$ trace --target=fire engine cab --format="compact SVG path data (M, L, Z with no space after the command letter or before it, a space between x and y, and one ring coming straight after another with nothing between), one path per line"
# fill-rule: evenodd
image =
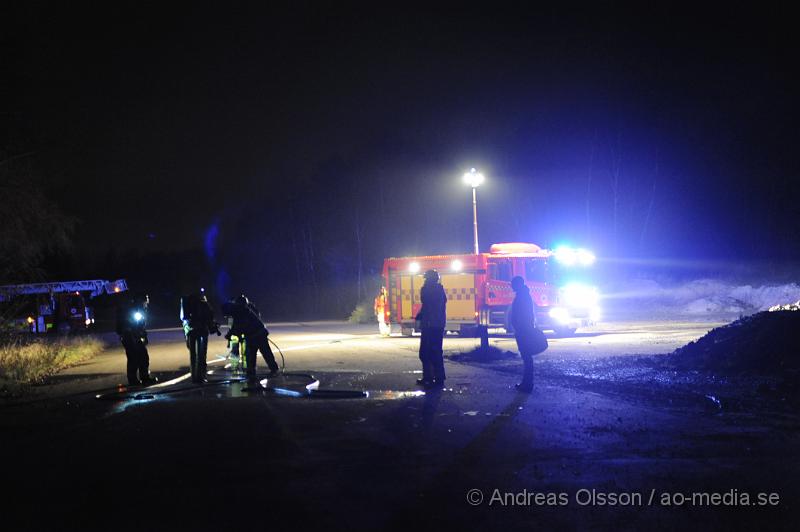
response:
M560 247L554 250L544 249L533 243L503 243L492 245L488 253L386 258L383 267L383 278L387 291L387 304L384 310L384 320L394 328L399 327L402 335L410 335L415 328L415 317L421 308L420 289L424 281L423 274L427 269L437 269L448 299L446 330L472 336L485 333L488 328L502 328L511 333L509 313L514 296L510 280L515 276L522 276L529 288L535 307L536 320L538 328L555 331L559 335L572 335L579 327L591 325L600 319L599 295L595 287L578 281L596 258L588 250Z

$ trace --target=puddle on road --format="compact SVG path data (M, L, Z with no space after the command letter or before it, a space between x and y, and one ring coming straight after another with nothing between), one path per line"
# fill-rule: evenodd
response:
M124 412L133 406L148 404L155 401L204 398L202 399L214 399L243 398L274 395L284 397L318 399L362 399L370 396L369 392L351 388L345 389L329 387L320 388L320 381L309 373L285 373L274 377L262 378L257 385L251 384L241 377L227 378L211 379L204 385L190 384L181 379L148 388L133 390L122 387L104 394L97 394L96 399L116 402L108 415L112 415ZM418 392L379 392L381 398L388 399L398 398L405 393L415 394ZM214 372L209 372L210 377Z
M203 385L192 384L181 378L152 387L133 391L122 388L96 397L97 398L116 402L108 415L119 414L136 405L146 405L157 401L230 399L277 396L281 397L315 399L370 399L376 401L412 400L416 398L437 397L447 393L460 395L465 393L463 386L470 383L461 383L455 388L446 388L439 390L429 390L415 389L410 390L386 389L365 390L358 387L373 374L361 374L354 379L352 375L331 374L323 376L326 385L321 386L319 378L307 373L288 373L261 379L257 387L248 384L242 376L225 371L209 372L209 382ZM409 374L420 373L420 370L409 370Z
M151 404L157 402L167 402L174 401L174 398L163 394L156 395L144 393L133 395L129 398L124 399L114 404L110 411L103 417L107 418L125 412L131 408Z
M405 391L380 390L367 392L369 398L380 400L393 400L420 397L424 397L427 393L421 390Z

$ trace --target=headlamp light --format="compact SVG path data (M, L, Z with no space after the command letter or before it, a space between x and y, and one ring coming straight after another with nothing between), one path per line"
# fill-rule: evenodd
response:
M560 307L554 307L549 312L549 316L554 320L560 323L565 323L570 322L571 318L567 309Z
M599 299L599 295L596 288L579 284L570 284L561 289L561 302L568 307L583 308L592 307L596 307Z

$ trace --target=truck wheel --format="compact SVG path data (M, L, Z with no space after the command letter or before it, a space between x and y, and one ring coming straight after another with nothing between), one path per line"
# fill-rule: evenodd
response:
M413 333L413 329L408 327L401 327L401 335L405 337L411 337Z

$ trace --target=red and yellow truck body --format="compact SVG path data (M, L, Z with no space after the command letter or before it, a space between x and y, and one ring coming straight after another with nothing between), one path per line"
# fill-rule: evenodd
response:
M387 292L384 321L408 336L415 328L415 317L421 308L420 289L424 281L423 275L426 270L437 269L448 299L446 330L469 335L475 334L480 327L510 329L509 312L514 296L510 280L515 276L521 276L528 286L535 305L537 324L542 328L570 334L578 327L592 324L598 317L598 308L573 308L565 310L557 280L551 267L555 252L528 243L493 244L488 253L421 256L384 259L383 279ZM562 316L568 311L568 319L554 319L553 315ZM550 312L557 309L561 312Z

